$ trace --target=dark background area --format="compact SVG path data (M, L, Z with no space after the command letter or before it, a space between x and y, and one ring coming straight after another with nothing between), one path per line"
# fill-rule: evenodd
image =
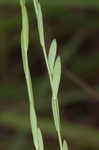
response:
M56 38L58 43L58 53L61 57L62 63L62 75L59 93L59 97L61 121L61 129L63 137L66 138L69 146L69 150L99 150L99 1L97 0L84 1L80 0L53 0L55 1L47 0L40 0L44 17L44 23L46 46L48 51L51 42L53 38ZM20 44L21 22L21 10L19 1L0 0L0 150L33 150L32 138L29 117L29 109L27 89L23 70ZM43 133L45 149L49 150L52 149L59 149L56 132L53 123L51 108L51 93L49 81L45 63L42 50L40 45L34 8L31 0L27 0L27 5L30 27L30 40L28 56L29 56L29 64L32 78L36 110L38 117L38 121Z

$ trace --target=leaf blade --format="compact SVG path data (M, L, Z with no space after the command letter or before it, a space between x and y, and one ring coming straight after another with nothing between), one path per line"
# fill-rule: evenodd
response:
M39 148L40 150L44 150L44 147L42 135L40 128L38 128L38 138Z
M38 27L40 38L40 42L42 46L46 45L44 43L44 34L43 21L43 17L41 7L39 3L38 4L38 17L37 15L38 23Z
M23 0L20 1L22 13L22 29L23 39L24 51L27 53L29 41L29 24L28 19L27 10L25 6L25 1Z
M49 51L48 60L51 72L53 73L54 66L56 54L57 48L57 44L56 39L53 39L53 40L50 47Z
M57 131L59 131L59 117L58 119L59 115L58 117L57 104L56 105L57 100L56 99L52 99L52 109L54 121L55 126Z
M61 74L61 61L59 55L56 60L53 72L53 95L55 99L57 98L59 86L60 82Z

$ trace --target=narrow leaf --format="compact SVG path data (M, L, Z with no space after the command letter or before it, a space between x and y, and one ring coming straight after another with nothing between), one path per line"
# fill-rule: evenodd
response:
M25 4L25 0L20 0L21 7L23 5L24 6Z
M49 63L50 69L53 75L53 71L55 60L57 48L57 44L56 39L54 39L51 44L49 51L48 59Z
M67 142L64 140L63 145L63 150L68 150Z
M58 99L56 99L56 104L57 114L59 127L60 127L60 121L59 108Z
M43 23L43 19L41 7L39 3L38 4L38 17L37 15L38 23L38 27L40 38L40 42L43 47L44 45L44 34Z
M59 131L59 121L60 123L59 118L59 112L57 108L57 100L56 99L52 99L52 107L53 115L55 126L57 131Z
M60 82L61 74L61 61L59 55L56 60L53 72L53 94L54 98L57 98L58 91Z
M21 44L22 56L23 63L24 65L23 64L24 70L26 73L26 62L27 58L25 49L24 48L24 44L23 31L21 33Z
M25 6L25 1L24 0L20 0L22 13L22 29L23 39L24 51L27 52L28 48L28 44L29 40L28 42L29 36L29 27L28 23L29 25L28 20L27 10Z
M33 0L34 5L36 14L36 18L38 15L38 0Z
M37 122L36 115L34 107L34 100L32 88L31 76L30 75L28 63L27 52L28 48L29 30L28 20L27 11L25 5L25 0L20 0L21 7L22 13L22 26L21 39L21 43L22 55L24 70L27 84L29 97L30 109L30 117L32 132L34 143L35 147L38 148L38 143L37 128Z
M37 120L35 112L33 106L32 102L30 102L30 116L31 126L33 138L35 147L37 148L38 146L38 142L37 129Z
M44 147L43 140L41 131L38 127L38 140L39 146L39 150L44 150Z

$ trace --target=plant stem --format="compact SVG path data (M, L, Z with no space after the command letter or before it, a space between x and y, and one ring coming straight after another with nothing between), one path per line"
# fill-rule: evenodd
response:
M44 44L42 47L43 51L46 64L47 68L50 81L51 88L52 90L52 94L54 94L53 91L53 87L52 76L49 65L48 60L47 53L46 52L46 48ZM62 138L60 132L60 127L59 130L57 132L59 141L60 149L61 150L62 150ZM59 127L60 125L60 116L59 118ZM59 107L59 102L58 104L58 109ZM51 96L54 97L54 96L55 95ZM58 102L58 97L57 100ZM42 44L41 43L41 45L42 45ZM55 99L56 99L56 98L55 97Z
M42 47L43 51L46 64L47 68L50 81L50 83L52 91L53 91L52 76L49 65L48 60L47 54L46 53L46 49L45 45L43 46Z
M60 150L62 150L62 138L61 137L60 131L58 132L58 138L59 138ZM60 130L60 129L59 129Z

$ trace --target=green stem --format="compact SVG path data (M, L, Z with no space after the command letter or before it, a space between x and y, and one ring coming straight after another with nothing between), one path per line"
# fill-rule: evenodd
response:
M43 47L42 45L44 56L47 68L50 81L52 92L53 90L52 77L52 76L49 65L48 60L47 54L46 53L46 49L45 44Z
M33 0L35 10L37 19L38 27L39 35L40 39L40 43L42 47L43 51L46 64L49 77L51 87L52 93L52 97L53 97L52 101L53 103L53 99L57 99L58 100L56 96L53 91L54 91L53 81L53 77L50 69L50 65L49 65L47 53L45 43L44 36L43 21L42 11L40 6L40 2L39 4L38 0ZM57 100L56 102L58 109L56 110L57 112L56 111L57 115L56 113L58 120L58 125L59 123L58 131L56 125L55 126L58 133L57 132L59 140L60 150L62 150L62 140L60 132L60 124L59 109L59 104L57 104ZM53 116L54 118L54 113Z
M62 150L62 140L60 132L60 128L58 134L58 135L60 147L60 150Z
M44 44L42 47L43 51L46 64L49 76L51 86L52 92L52 94L54 94L53 91L53 87L52 76L49 65L48 60L47 53L46 52L46 48ZM60 127L58 131L57 130L58 134L57 132L59 141L60 149L61 150L62 150L62 138L60 132ZM59 120L59 127L60 125L60 118ZM59 109L59 105L58 103L58 107ZM42 43L41 44L42 46ZM53 96L54 98L54 95ZM57 100L58 100L58 99L57 98Z

